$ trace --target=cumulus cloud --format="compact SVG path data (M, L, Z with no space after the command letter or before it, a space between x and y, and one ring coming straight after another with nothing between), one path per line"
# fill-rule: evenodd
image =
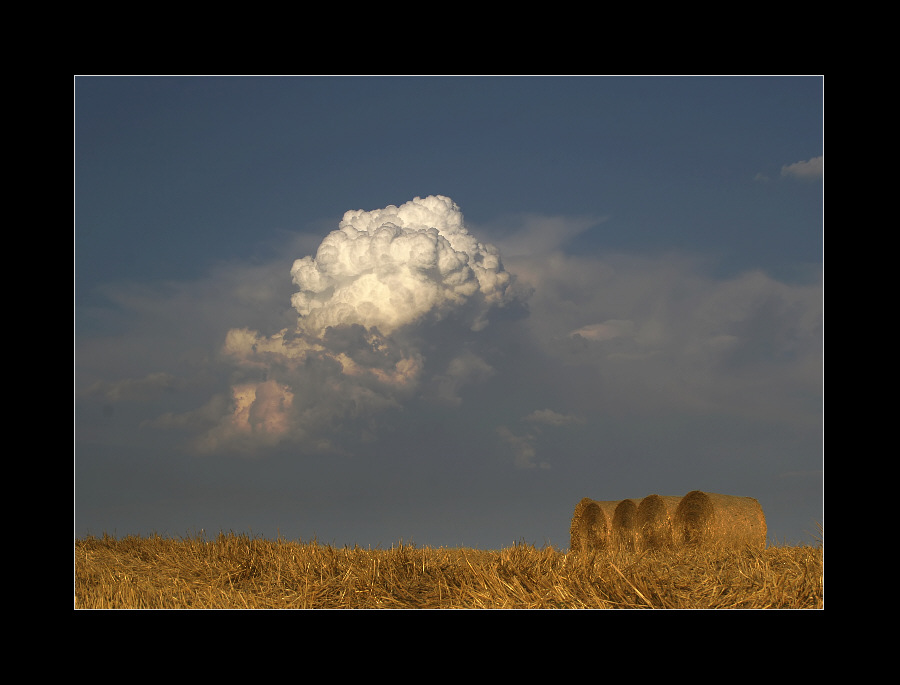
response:
M337 228L323 240L315 255L296 260L291 271L293 281L300 289L291 299L300 316L299 328L318 336L329 326L356 323L389 334L399 328L431 316L438 318L471 305L471 327L476 330L485 326L487 309L508 303L511 295L511 276L503 267L498 250L493 245L480 243L465 229L460 209L446 196L431 196L415 199L398 207L392 205L380 210L347 212Z
M319 446L328 443L327 432L345 421L357 421L400 406L419 394L452 405L459 405L461 387L490 378L494 369L474 351L430 350L427 356L422 349L429 325L448 322L456 330L476 334L489 324L491 313L523 299L512 274L505 269L497 248L470 235L458 206L445 196L430 196L372 211L347 211L336 229L324 238L315 253L295 260L289 274L296 290L290 300L297 314L296 325L268 335L251 328L231 328L224 339L223 355L234 367L234 380L222 419L195 444L201 451L296 442ZM220 396L204 409L206 415L223 401Z

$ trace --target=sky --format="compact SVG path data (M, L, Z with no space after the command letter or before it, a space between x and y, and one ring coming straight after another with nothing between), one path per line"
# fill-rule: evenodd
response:
M568 549L571 516L579 499L616 500L701 491L756 497L766 514L770 544L816 543L823 527L823 80L822 76L397 76L142 77L76 76L74 82L74 535L214 536L226 532L334 545L387 548L397 544L498 549L519 543Z

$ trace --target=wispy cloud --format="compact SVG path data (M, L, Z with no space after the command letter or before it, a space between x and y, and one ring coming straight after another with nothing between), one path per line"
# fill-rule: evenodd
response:
M788 164L782 166L780 172L780 178L808 181L818 180L824 178L824 156L820 155L809 159ZM767 172L758 172L753 179L758 182L766 183L772 180Z
M535 424L542 424L550 426L559 426L579 424L584 422L583 418L575 416L562 414L549 409L536 410L524 418L525 421Z
M823 178L824 170L824 156L818 156L805 161L801 161L791 164L782 167L781 174L784 177L790 177L803 180L807 180Z
M545 461L537 461L536 437L532 434L527 433L523 435L515 433L506 426L498 426L497 433L505 444L511 449L513 456L513 462L517 468L528 469L540 468L545 470L550 468L550 464Z

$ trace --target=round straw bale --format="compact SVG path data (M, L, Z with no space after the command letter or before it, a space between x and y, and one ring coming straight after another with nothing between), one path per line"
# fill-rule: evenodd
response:
M653 494L642 499L638 506L636 515L637 541L640 547L647 549L656 549L670 547L674 544L673 528L672 523L674 515L681 498L676 496L664 496Z
M637 515L638 503L631 499L626 499L619 502L614 511L612 522L612 537L616 544L629 551L633 551L636 549L637 537Z
M576 506L573 516L570 532L570 551L587 551L605 549L609 546L612 516L617 502L596 501L589 498L583 498Z
M677 508L673 524L676 543L693 546L713 544L739 548L746 546L765 549L767 529L764 513L758 501L754 498L710 493L695 490L684 496Z

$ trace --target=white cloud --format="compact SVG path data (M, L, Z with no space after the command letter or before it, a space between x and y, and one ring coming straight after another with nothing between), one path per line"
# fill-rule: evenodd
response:
M226 415L196 444L206 451L290 441L322 446L325 436L346 421L354 421L399 407L418 394L449 406L459 406L462 387L490 378L494 369L474 351L453 354L453 339L432 340L432 356L449 359L443 369L432 368L422 349L427 326L449 321L454 335L475 334L488 326L491 312L521 300L513 277L503 266L498 249L473 237L464 225L461 211L448 197L432 196L377 210L346 212L338 228L324 237L315 254L295 260L291 272L292 283L300 289L290 299L298 315L295 326L267 335L249 328L231 328L225 337L222 355L234 366L234 381Z
M791 177L803 180L807 180L823 178L824 172L824 156L818 156L805 161L801 161L788 165L782 166L781 175L784 177Z
M369 328L377 327L384 335L429 316L438 317L473 304L471 325L475 330L486 325L485 315L489 308L506 304L513 298L510 275L503 267L497 247L479 242L464 228L461 211L450 199L442 196L430 196L380 210L347 212L337 229L326 236L315 254L296 260L291 272L293 281L300 289L291 300L300 315L299 327L309 334L319 335L329 326L357 323Z

